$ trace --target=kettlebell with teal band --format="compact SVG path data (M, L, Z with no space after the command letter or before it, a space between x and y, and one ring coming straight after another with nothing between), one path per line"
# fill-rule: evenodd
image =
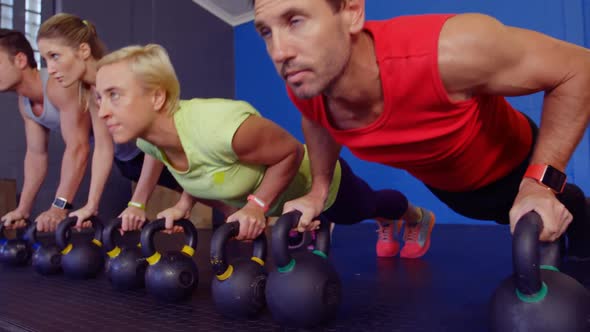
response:
M242 258L234 260L230 265L226 253L226 247L228 240L238 235L240 226L239 222L230 222L222 225L214 232L211 241L210 261L215 277L212 281L212 294L214 302L218 311L228 317L242 319L255 317L265 307L265 296L264 292L267 274L264 268L267 251L267 244L264 232L254 239L252 256L247 259Z
M544 332L575 332L590 331L590 295L587 289L580 284L574 279L560 272L557 266L559 258L559 243L546 243L541 245L538 240L543 228L543 223L538 213L533 211L526 214L516 225L513 236L513 275L505 279L493 295L490 310L491 327L492 332L523 332L527 331Z
M288 247L288 234L290 230L298 225L301 215L300 211L292 211L281 216L273 226L271 243L273 259L276 267L268 276L266 287L266 297L267 305L275 321L285 326L305 328L310 328L325 322L335 317L341 301L341 281L336 271L328 259L330 244L330 223L320 215L320 226L316 240L315 250L311 252L305 251L291 254Z
M197 245L197 230L190 220L184 219L175 221L174 224L183 228L185 236L185 244L180 251L169 251L163 255L155 249L154 236L157 232L165 229L165 219L158 219L144 226L142 231L140 240L142 253L149 264L146 271L145 278L145 284L147 291L159 300L165 302L178 302L190 298L193 292L197 288L198 282L198 269L196 264L193 259Z

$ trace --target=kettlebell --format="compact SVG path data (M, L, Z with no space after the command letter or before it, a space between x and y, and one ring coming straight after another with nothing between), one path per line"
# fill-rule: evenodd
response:
M277 268L270 272L267 281L265 294L268 307L275 321L286 326L302 328L310 328L327 321L335 317L341 301L341 283L340 278L328 259L330 244L330 223L320 215L320 227L317 233L315 251L301 251L291 255L288 248L288 236L289 230L297 226L301 215L300 211L291 211L281 216L273 226L271 243L273 259Z
M23 266L28 264L32 254L32 250L26 240L23 238L21 230L17 230L17 236L13 239L6 239L4 232L5 227L4 222L0 222L0 260L4 265L11 266ZM30 221L26 218L25 221L27 228L30 224Z
M198 270L193 258L197 245L197 230L190 220L185 219L177 220L174 224L183 228L186 237L185 244L180 251L169 251L163 255L155 249L154 240L154 235L159 231L165 229L165 219L158 219L144 226L140 236L142 253L149 264L145 276L145 284L149 293L155 296L158 300L166 302L178 302L189 298L198 285Z
M50 275L57 274L62 272L61 261L62 255L56 244L44 244L39 241L37 235L37 223L33 222L27 229L25 234L25 238L33 250L32 261L32 265L36 272L42 275Z
M138 289L143 288L145 284L145 273L148 263L141 253L140 245L120 248L115 242L115 235L122 223L122 218L117 218L110 221L105 228L103 232L104 249L106 250L109 258L106 263L106 271L107 277L114 289L122 291Z
M308 231L303 232L291 231L289 234L288 242L289 246L289 250L293 251L294 250L306 250L313 243L314 239L312 233Z
M56 230L56 243L62 254L62 267L65 275L74 279L87 279L96 277L104 267L104 255L102 251L102 244L101 239L102 237L103 225L97 217L94 216L89 218L94 230L94 236L91 241L78 243L75 246L71 241L71 228L77 223L77 217L68 217L59 223Z
M493 295L491 300L490 315L492 331L513 332L527 331L544 332L575 332L590 331L590 295L587 289L580 284L574 279L560 272L555 264L559 259L559 243L546 243L542 252L538 238L543 228L543 224L539 214L533 211L528 213L519 220L514 231L512 249L514 274L503 281Z
M228 317L238 319L255 317L265 307L265 296L264 291L267 274L264 268L267 251L266 237L263 231L253 242L253 253L251 258L247 259L242 258L232 264L228 263L227 256L225 252L226 245L228 240L238 235L240 226L239 222L231 222L218 227L214 233L211 240L210 263L216 276L211 283L213 300L219 312Z

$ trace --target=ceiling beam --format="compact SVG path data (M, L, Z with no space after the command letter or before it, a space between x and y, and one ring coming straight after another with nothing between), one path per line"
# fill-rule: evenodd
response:
M215 0L192 0L197 4L214 15L222 20L228 24L235 27L236 26L250 21L254 19L254 15L252 10L243 13L239 15L232 15L222 8L215 4Z

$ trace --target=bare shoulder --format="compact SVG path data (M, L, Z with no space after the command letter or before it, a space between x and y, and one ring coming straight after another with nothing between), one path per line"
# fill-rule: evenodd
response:
M464 57L477 56L474 60L482 59L486 61L493 60L501 61L506 60L521 60L523 55L542 52L559 53L569 50L581 51L583 48L533 30L506 25L494 17L483 14L471 13L469 14L461 14L451 18L444 25L440 33L439 44L439 53L443 56L456 56L460 53L465 53Z
M438 62L441 79L451 98L456 100L468 98L478 93L515 96L553 89L561 82L567 81L571 76L589 66L588 50L574 44L566 42L533 30L505 25L495 18L482 14L462 14L448 20L441 30L438 47Z
M481 13L471 12L473 13L466 13L458 14L453 16L447 20L447 24L459 24L463 23L465 24L493 22L499 22L499 20L492 16L487 14Z
M452 100L461 100L468 99L474 95L476 89L484 84L497 68L516 58L511 55L519 52L519 45L511 40L510 29L495 18L488 15L476 13L469 13L455 16L449 19L444 25L440 34L438 46L438 57L439 71L444 85Z
M498 31L504 28L504 24L497 19L489 15L480 13L466 13L456 15L448 19L443 26L441 33L441 38L466 36L473 35L477 35L483 32Z
M450 56L455 57L457 52L470 52L486 54L485 49L495 47L505 41L507 27L495 18L488 15L476 13L469 13L455 16L446 21L441 30L439 38L439 53L443 56Z

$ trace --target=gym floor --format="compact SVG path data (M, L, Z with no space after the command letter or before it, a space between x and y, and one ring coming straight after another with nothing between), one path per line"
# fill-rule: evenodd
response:
M343 300L337 319L314 330L321 331L488 331L487 305L494 288L511 272L511 249L508 228L493 226L439 225L435 228L432 245L428 254L421 259L379 258L375 256L374 245L376 237L374 224L361 224L353 226L337 226L334 231L331 258L342 279L343 287ZM112 289L104 275L92 280L79 281L67 279L62 275L46 277L36 274L31 267L16 268L0 267L0 330L11 331L228 331L259 331L296 330L282 328L273 322L267 310L257 320L235 321L226 319L216 312L211 298L210 287L212 272L208 263L210 231L202 230L199 234L199 242L196 261L199 267L200 278L199 287L189 302L169 305L156 302L145 290L121 293ZM588 287L590 278L582 279L581 274L589 275L590 264L566 265L562 268ZM157 245L160 251L180 247L178 235L158 234ZM251 247L245 244L234 243L229 252L247 256ZM85 235L77 235L78 240ZM269 257L269 267L273 260Z

